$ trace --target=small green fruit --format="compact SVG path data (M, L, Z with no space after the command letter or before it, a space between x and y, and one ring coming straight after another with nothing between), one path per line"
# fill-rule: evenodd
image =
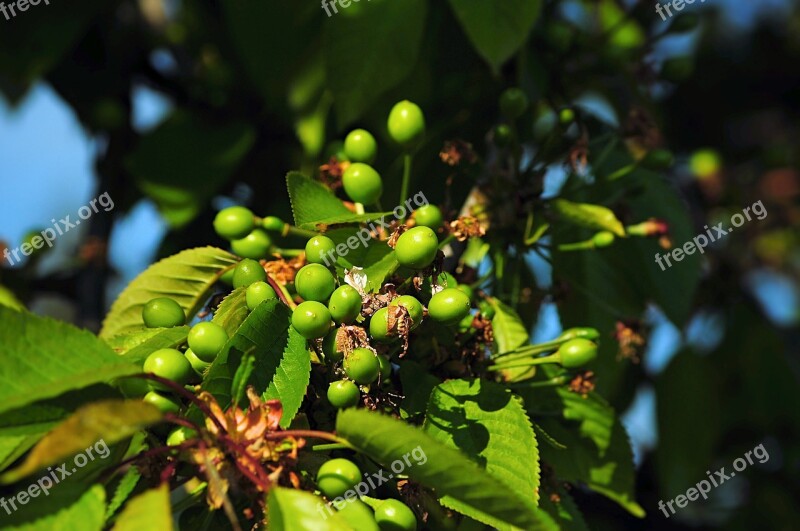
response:
M327 395L328 400L335 408L340 409L352 407L356 406L359 402L361 396L360 391L355 383L349 380L340 380L331 383L328 388Z
M242 239L232 240L231 247L234 253L245 258L256 259L264 258L269 254L272 247L272 240L264 230L260 229L255 229Z
M419 106L407 100L398 103L391 109L387 124L390 137L397 143L406 148L412 148L417 146L423 138L425 133L425 120L424 115Z
M380 363L375 353L366 348L359 348L353 350L349 355L345 356L344 364L344 368L346 375L360 385L369 385L377 379L380 372Z
M151 300L145 304L142 311L142 315L144 323L147 328L169 328L185 325L185 315L181 306L173 299L166 297L159 297Z
M446 288L433 296L430 301L428 307L429 316L435 321L446 324L452 324L461 321L464 317L470 313L470 300L463 292L455 288Z
M180 385L188 383L194 374L192 367L181 352L175 349L169 348L163 348L155 351L148 356L144 362L143 369L144 373L152 373L158 376L172 381ZM169 390L168 386L152 381L149 383L151 390Z
M292 324L296 331L307 339L315 339L324 337L331 330L331 316L327 307L321 303L316 301L307 301L298 305L294 310L292 316Z
M379 505L375 510L375 518L381 530L402 531L415 531L417 528L417 520L415 515L409 507L400 501L393 499L388 499Z
M378 202L383 192L383 184L380 174L372 167L364 163L357 162L349 165L342 177L342 182L345 192L354 202L371 205Z
M328 461L323 464L318 471L316 479L317 485L322 493L329 498L334 498L339 497L352 488L361 481L361 473L359 468L351 461L341 458L336 458Z
M175 414L179 413L181 407L179 403L154 391L150 391L144 396L143 401L154 406L163 413L171 413Z
M246 304L249 310L254 310L256 306L265 301L277 298L277 295L274 289L266 282L260 280L249 285L246 290Z
M396 257L400 265L414 269L423 269L429 266L435 258L437 253L439 244L438 239L434 231L427 227L423 226L418 226L410 229L402 234L397 240L395 248Z
M233 284L234 288L245 287L250 285L255 282L266 280L266 272L259 262L255 260L247 258L238 263L234 271Z
M228 335L224 328L216 323L208 321L195 324L189 332L188 337L188 342L189 346L195 355L203 361L208 363L213 362L217 355L222 349L228 340Z
M332 266L336 261L337 257L335 253L335 245L334 241L327 237L322 235L318 235L309 239L305 247L306 258L309 263L322 264L328 266Z
M355 321L360 314L362 307L362 298L358 291L350 285L344 284L335 290L331 295L328 303L328 307L332 317L337 323L349 324Z
M298 294L306 301L311 301L326 302L331 296L336 286L336 280L332 273L325 267L319 264L308 264L300 269L297 273L295 279L295 288Z
M557 356L560 356L562 366L569 369L581 367L594 360L597 356L597 345L588 339L580 338L576 338L568 341L561 345L556 353Z
M371 164L375 158L377 153L377 143L373 135L363 129L357 129L350 132L346 137L344 143L344 152L351 162L361 162Z
M252 211L244 207L238 206L222 209L216 216L213 223L215 231L224 239L231 240L242 238L252 231L255 225L255 218Z

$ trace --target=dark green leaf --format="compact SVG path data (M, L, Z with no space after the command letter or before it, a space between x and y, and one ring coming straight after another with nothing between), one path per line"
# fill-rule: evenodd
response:
M55 513L19 526L9 527L3 526L3 529L18 531L100 531L104 528L105 514L105 501L106 497L104 488L100 485L96 485L84 492L82 496L74 503Z
M210 123L199 115L176 110L167 120L142 138L127 160L127 167L144 193L155 201L162 214L171 225L179 227L191 221L217 191L229 178L253 144L256 135L251 125L241 122Z
M328 85L334 96L334 104L339 126L343 127L357 119L384 93L396 85L410 74L417 60L421 46L428 5L425 0L390 1L374 2L355 16L341 15L324 26L324 56Z
M540 0L507 0L492 2L487 2L480 0L450 0L450 4L463 28L479 55L485 59L495 72L522 46L539 15L542 4Z
M174 348L186 342L189 330L189 326L180 326L182 327L155 329L159 332L139 345L127 351L122 357L129 362L140 366L150 354L156 350L164 348Z

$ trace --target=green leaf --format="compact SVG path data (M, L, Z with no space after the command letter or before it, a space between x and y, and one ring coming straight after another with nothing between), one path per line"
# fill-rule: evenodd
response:
M275 370L275 374L263 396L264 400L276 399L280 400L283 408L283 413L280 423L281 427L288 428L301 406L310 378L311 360L307 342L293 327L289 327L288 334L288 340L279 364Z
M369 240L366 246L362 245L360 241L352 248L345 243L349 240L353 242L352 238L356 237L358 229L351 227L332 230L325 235L331 238L337 246L344 245L348 248L345 252L337 255L337 268L342 276L344 271L358 267L363 269L362 273L366 275L368 280L366 288L367 292L377 292L383 286L384 282L399 266L394 250L384 241L375 239Z
M0 342L3 346L3 362L0 366L0 413L43 399L57 396L67 391L141 372L141 368L129 363L118 356L103 342L87 331L80 330L67 324L0 306Z
M434 376L418 363L410 360L402 360L399 365L399 375L402 387L402 393L404 397L401 403L400 410L403 418L411 418L421 416L426 412L429 399L433 390L440 382L438 378Z
M386 92L408 76L416 63L421 47L428 6L426 0L405 0L400 2L390 1L374 2L355 16L342 15L324 25L323 44L327 84L334 96L334 104L340 128L356 120Z
M250 314L214 361L203 384L203 389L214 395L223 408L231 403L233 380L244 355L251 354L255 357L255 366L250 382L257 392L267 397L280 399L283 407L282 427L288 425L299 409L310 378L310 356L305 340L290 326L291 310L277 299L262 302Z
M19 301L12 291L4 286L0 285L0 305L8 307L15 310L25 310L25 306Z
M320 183L309 178L297 172L289 172L286 177L289 196L296 226L314 228L318 221L339 216L348 216L352 214L336 196L330 190Z
M270 490L268 497L269 527L270 531L352 531L351 527L340 517L334 512L328 513L325 501L310 493L300 490L281 487L276 487Z
M40 440L49 431L83 405L92 401L113 398L119 398L119 392L108 386L99 384L93 386L65 393L53 398L26 405L0 415L0 470L6 469Z
M180 326L182 327L154 329L159 332L141 344L129 350L121 356L132 364L141 365L150 354L156 350L164 348L174 348L186 342L189 330L189 326Z
M147 491L128 502L116 522L113 531L149 531L155 529L162 531L171 531L173 527L173 521L171 511L168 486L166 482L157 488Z
M578 422L579 435L592 439L601 455L608 449L611 440L615 417L615 412L605 399L596 392L591 392L584 396L570 391L563 386L523 390L520 393L524 398L528 411L532 416L560 414L564 419Z
M100 337L106 339L122 334L144 330L141 312L144 305L150 300L157 297L171 297L184 309L188 321L203 305L211 288L223 273L238 262L235 256L223 250L212 247L206 247L186 250L158 262L150 267L134 279L118 297L104 321Z
M100 531L104 528L105 502L106 497L104 488L100 485L95 485L84 493L76 502L58 512L19 526L8 527L4 526L4 530L25 531Z
M212 321L225 329L229 337L235 334L238 329L247 317L249 313L246 303L246 287L241 287L236 289L224 298L214 313Z
M121 355L138 346L161 333L165 329L161 328L145 328L136 331L120 334L110 338L104 338L105 341L116 353Z
M539 15L542 3L540 0L507 0L491 2L480 0L450 0L450 4L466 34L480 56L486 60L494 72L498 72L501 66L523 45Z
M538 503L539 478L540 474L536 437L521 401L506 388L496 383L475 379L471 380L450 380L437 386L431 394L424 426L425 431L433 437L448 446L457 448L485 468L487 472L510 487L535 507Z
M563 486L559 485L555 493L558 497L557 501L547 496L543 496L541 500L541 505L542 509L552 516L556 521L559 529L565 531L588 531L588 527L585 522L583 516L570 495Z
M529 339L528 331L517 312L512 308L496 298L490 296L488 300L496 314L492 319L492 325L496 350L495 354L508 352L528 343ZM535 368L531 367L504 369L500 371L506 381L512 381L532 376L535 372Z
M633 515L642 518L645 514L644 509L636 502L634 493L635 477L632 452L627 434L619 420L615 420L607 452L601 452L593 442L551 418L539 418L539 423L558 440L566 445L566 450L559 450L544 444L540 449L542 460L554 468L556 476L559 480L577 484L585 484L591 489L615 501Z
M604 206L592 204L571 202L565 199L556 199L551 203L562 219L577 226L595 230L602 230L609 231L620 237L625 237L626 233L623 225L617 218L613 211Z
M131 466L125 473L119 481L114 491L114 494L107 507L106 512L106 520L110 519L125 502L134 491L141 477L141 473L137 467Z
M141 429L162 421L163 414L153 406L138 400L107 400L92 403L82 407L43 438L39 442L27 456L22 464L0 476L0 483L6 484L14 482L36 471L61 462L67 458L92 446L100 454L95 445L103 442L107 451L108 446L129 437ZM95 457L102 458L102 454Z
M317 230L322 231L326 231L333 226L368 222L382 219L388 217L394 220L392 212L382 212L378 213L370 213L358 214L352 213L345 215L340 215L334 216L317 221L312 224L304 224L301 228Z
M144 193L154 200L165 218L173 227L180 227L191 221L222 185L226 183L254 143L256 131L246 122L209 122L199 114L177 110L153 131L143 136L126 161L126 165Z
M544 522L532 502L489 474L460 452L446 446L418 428L408 425L403 422L377 413L354 409L339 411L336 425L337 435L344 438L356 449L386 467L415 449L420 448L428 459L424 462L407 468L405 472L412 480L434 489L445 505L489 525L507 528L511 525L521 529L540 529Z

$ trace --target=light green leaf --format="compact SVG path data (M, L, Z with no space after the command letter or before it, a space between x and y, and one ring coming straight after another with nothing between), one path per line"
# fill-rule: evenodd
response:
M381 212L379 213L368 213L360 214L352 213L345 215L340 215L334 216L317 221L312 224L305 224L300 228L313 229L325 232L332 226L359 223L363 223L378 220L385 218L394 219L392 212Z
M161 328L145 328L136 331L120 334L110 338L104 338L105 341L116 353L121 355L142 344L161 333L165 329Z
M539 15L542 3L540 0L507 0L490 2L481 0L450 0L450 4L462 27L480 56L484 58L495 73L523 45Z
M478 380L454 380L439 384L431 394L424 426L425 431L436 439L450 447L457 448L485 468L487 472L515 491L534 508L538 503L539 478L540 474L536 437L521 401L506 388L493 382Z
M180 227L191 221L221 186L225 184L253 144L256 136L252 126L244 122L209 122L199 114L177 110L153 131L143 136L126 161L126 165L144 193L155 201L166 220L175 227Z
M118 357L106 344L90 333L67 324L0 306L0 342L3 346L3 362L0 366L0 413L43 399L56 396L70 390L82 388L96 383L107 382L117 377L139 373L142 369Z
M584 203L578 203L563 199L555 199L552 203L553 207L563 220L578 226L594 230L602 230L609 231L620 237L625 237L626 233L623 225L617 218L613 211L606 207L599 205Z
M189 330L189 326L183 326L179 327L155 329L159 332L141 344L125 352L122 357L131 363L141 365L150 354L156 350L164 348L174 348L186 342Z
M113 531L149 531L153 530L166 531L172 531L173 527L168 485L165 483L154 489L147 491L128 502L116 522Z
M438 378L434 376L418 363L410 360L401 360L399 370L399 377L401 382L402 388L403 399L400 406L401 416L404 418L422 417L427 409L429 399L433 390L440 382Z
M496 298L492 297L487 299L495 311L495 315L492 320L492 325L494 336L495 354L508 352L528 343L529 339L529 334L518 313L512 308ZM505 380L512 381L532 376L535 372L535 368L531 367L504 369L500 372Z
M212 321L225 329L229 337L235 334L235 333L247 317L249 313L246 303L246 287L241 287L236 289L224 298L214 313Z
M532 502L490 475L461 453L439 442L419 428L408 425L403 422L377 413L354 409L339 411L336 425L337 435L344 438L357 450L365 454L385 467L390 467L392 463L417 448L424 452L427 459L424 464L418 464L408 468L404 471L412 480L434 489L445 505L489 525L507 528L511 526L522 529L541 529L544 524Z
M19 526L2 527L6 530L23 531L100 531L104 528L105 504L106 497L104 488L100 485L94 485L91 489L87 490L76 502L58 512Z
M4 286L0 285L0 305L1 305L17 310L25 310L25 307L9 289Z
M104 321L100 337L106 339L122 334L144 330L141 312L144 305L150 300L157 297L171 297L183 308L188 320L199 310L204 303L212 286L226 270L235 266L237 258L226 251L212 247L205 247L186 250L158 262L150 267L134 279L115 301Z
M137 467L131 466L125 473L119 481L114 491L114 494L107 507L106 512L106 520L112 517L120 507L124 504L136 487L141 477L141 473Z
M354 531L345 521L334 512L328 513L325 501L310 493L301 490L277 487L270 490L268 497L269 525L269 531Z
M103 441L105 448L132 435L141 429L157 423L163 418L163 414L153 406L138 400L107 400L89 404L78 409L75 413L45 436L39 442L26 457L22 464L0 476L0 483L7 484L15 481L45 467L63 462L67 458Z
M387 91L396 85L410 74L417 60L421 47L428 6L425 0L389 1L371 3L356 16L340 16L324 26L323 47L328 85L334 96L334 104L340 129L356 120ZM354 60L353 51L358 49L358 59Z
M250 314L214 361L203 384L203 389L213 394L224 408L230 404L234 377L244 354L249 353L255 356L255 367L250 380L257 393L281 400L283 408L282 426L288 425L299 409L310 378L310 356L305 340L294 331L290 324L291 312L279 299L272 299L264 302L255 308Z
M289 172L286 178L289 197L294 217L295 225L299 227L314 227L318 221L339 216L348 216L352 214L344 205L330 190L320 183L309 178L297 172Z

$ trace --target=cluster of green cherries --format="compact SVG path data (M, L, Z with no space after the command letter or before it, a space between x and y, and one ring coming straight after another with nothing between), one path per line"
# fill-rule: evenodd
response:
M380 501L373 507L368 506L365 502L345 495L349 491L355 492L355 487L363 480L361 471L357 465L348 459L340 458L335 458L325 462L320 468L316 477L317 487L328 499L332 500L338 515L354 528L360 531L377 531L382 530L405 531L414 531L417 527L417 519L412 509L402 502L392 498Z

